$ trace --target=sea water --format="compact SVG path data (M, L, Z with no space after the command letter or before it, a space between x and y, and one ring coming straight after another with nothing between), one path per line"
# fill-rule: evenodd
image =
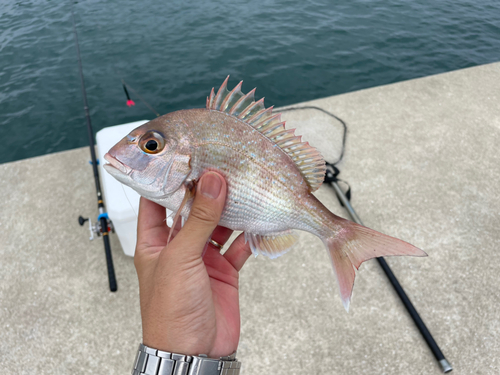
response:
M150 0L80 1L0 1L0 126L2 137L0 163L88 145L71 18L72 7L75 14L90 110L95 131L107 126L156 117L131 91L136 106L128 108L120 79L125 79L160 115L176 110L203 106L211 88L219 85L230 73L230 87L244 79L244 93L257 86L257 97L265 96L267 105L281 106L356 90L468 67L500 60L500 0L439 0L239 1L154 1Z

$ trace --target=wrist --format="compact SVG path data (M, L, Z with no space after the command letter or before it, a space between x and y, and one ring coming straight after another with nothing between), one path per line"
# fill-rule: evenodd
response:
M236 358L236 352L229 356L218 358L209 358L203 354L193 356L163 351L140 344L138 350L132 371L132 375L229 375L238 375L241 365Z
M163 330L157 330L156 332L148 334L144 331L143 336L143 345L154 348L158 350L172 353L182 353L186 355L193 356L201 354L205 354L210 357L217 358L219 353L214 353L213 348L213 340L208 340L206 336L195 334L186 330L181 332L177 332L173 329L166 332ZM228 350L220 355L231 354L233 351Z
M215 326L215 322L201 322L194 321L187 323L184 322L175 324L170 324L171 320L164 319L161 324L151 324L158 320L151 318L150 320L143 319L143 344L161 351L169 352L182 353L186 355L195 356L201 354L205 354L211 358L218 358L230 355L237 350L239 337L225 337L219 340Z

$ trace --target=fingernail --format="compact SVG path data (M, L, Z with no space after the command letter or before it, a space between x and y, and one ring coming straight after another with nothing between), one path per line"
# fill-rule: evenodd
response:
M215 173L208 173L203 176L201 183L201 193L206 196L210 198L215 199L219 196L221 190L222 184L221 178Z

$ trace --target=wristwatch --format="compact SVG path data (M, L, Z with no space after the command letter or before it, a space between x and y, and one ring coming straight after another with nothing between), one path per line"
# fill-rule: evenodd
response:
M235 357L236 352L229 356L218 359L209 358L205 355L191 356L163 351L148 347L140 343L132 371L132 375L239 375L241 364Z

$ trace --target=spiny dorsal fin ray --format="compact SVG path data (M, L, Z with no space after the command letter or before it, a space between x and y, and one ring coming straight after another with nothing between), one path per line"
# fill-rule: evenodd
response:
M255 89L246 94L241 92L242 81L231 91L227 90L228 75L216 94L213 88L206 102L206 108L225 112L242 120L257 130L273 142L291 157L307 183L311 192L317 190L323 181L326 170L324 159L317 149L309 145L309 143L301 141L301 137L294 134L295 129L287 130L285 127L285 122L281 121L281 114L272 114L273 107L265 108L264 103L264 97L256 102L254 97Z
M221 105L220 108L221 111L226 111L228 108L227 112L229 112L231 108L232 109L233 105L235 105L244 94L241 93L241 88L243 81L240 81L240 82L232 91L228 93Z
M254 94L256 89L254 87L254 89L245 95L240 98L234 105L230 111L229 114L237 116L239 116L241 112L247 108L250 104L254 103Z
M245 109L244 109L238 117L238 118L242 119L246 119L247 118L254 115L255 113L260 112L261 109L264 109L264 98L261 98L260 100L251 104Z

